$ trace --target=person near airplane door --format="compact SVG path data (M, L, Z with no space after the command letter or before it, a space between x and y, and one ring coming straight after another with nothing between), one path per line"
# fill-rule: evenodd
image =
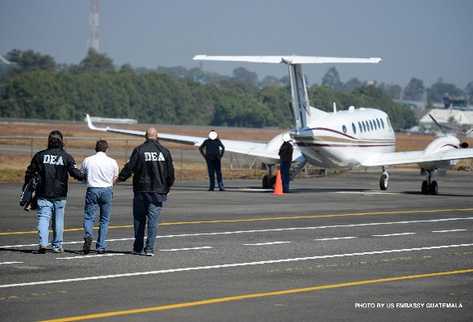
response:
M283 189L284 194L289 192L290 176L290 169L292 161L293 149L293 148L292 144L288 141L284 141L280 148L279 152L280 160L280 167Z

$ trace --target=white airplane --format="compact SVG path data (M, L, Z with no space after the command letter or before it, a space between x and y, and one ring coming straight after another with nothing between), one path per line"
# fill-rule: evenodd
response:
M272 169L279 161L278 151L283 141L292 140L294 147L293 163L291 173L293 178L307 163L323 168L352 169L358 167L379 167L381 171L379 185L381 190L388 190L389 175L385 167L404 164L417 164L426 178L422 181L421 192L425 194L438 194L438 182L432 179L435 173L443 173L459 159L473 158L473 150L455 136L446 134L435 138L424 150L404 152L395 152L395 134L387 114L378 109L349 106L348 110L337 111L335 103L331 114L310 106L305 78L302 69L302 64L371 63L379 63L382 58L350 58L295 56L218 56L196 55L193 60L260 63L287 64L289 71L293 114L295 118L295 129L279 134L267 143L230 140L221 140L228 151L258 158L268 166L268 174L263 177L263 188L271 187L274 180ZM161 140L193 145L197 147L207 138L160 133L159 137ZM94 126L87 115L88 128L94 130L140 136L144 136L144 132L106 127L100 128Z

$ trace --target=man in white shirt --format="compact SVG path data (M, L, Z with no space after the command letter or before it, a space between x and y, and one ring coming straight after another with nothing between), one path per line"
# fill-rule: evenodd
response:
M105 155L109 144L104 140L99 140L96 144L96 154L85 159L82 163L81 170L85 173L88 187L85 198L84 215L84 241L83 250L84 254L89 254L93 237L93 227L95 222L97 209L100 208L99 232L96 244L96 252L99 254L104 254L107 246L106 242L112 204L112 198L113 194L112 187L118 175L118 166L117 161Z

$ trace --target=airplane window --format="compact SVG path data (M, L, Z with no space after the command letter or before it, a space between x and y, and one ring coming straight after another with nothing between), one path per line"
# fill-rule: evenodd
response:
M369 120L369 125L372 132L374 129L372 120Z
M360 133L364 131L363 130L362 126L360 122L358 122L358 126Z
M380 119L383 129L385 128L384 122L383 119Z
M378 128L375 120L373 120L373 125L375 130L379 129Z
M381 125L379 119L376 119L376 122L378 129L381 129Z
M347 129L345 125L343 125L342 128L343 133L346 133L347 131Z
M354 134L356 134L356 127L354 123L352 123L352 129Z
M368 131L367 130L366 122L364 121L362 121L363 129L364 132Z

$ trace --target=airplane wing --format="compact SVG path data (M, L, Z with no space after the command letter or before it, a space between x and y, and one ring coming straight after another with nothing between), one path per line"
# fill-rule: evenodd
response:
M221 56L199 55L195 55L192 60L207 61L241 62L256 63L268 63L277 64L281 63L290 64L323 64L346 63L378 63L382 61L382 59L378 57L362 58L329 57L311 56L295 56L297 55L287 56L282 55L280 56Z
M361 162L361 166L369 167L374 166L387 166L391 165L414 164L419 164L443 161L458 160L462 159L473 158L473 148L466 148L464 149L453 149L445 151L441 151L434 153L425 153L425 151L391 152L393 153L381 153L373 156Z
M230 140L226 140L222 139L221 141L225 147L225 151L256 157L263 159L268 163L273 162L278 162L279 158L278 151L268 151L266 143L262 143L246 141ZM207 137L189 136L165 133L159 132L159 140L183 144L192 145L198 148ZM142 137L146 136L144 131L131 130L107 127L98 127L93 124L88 113L86 119L89 129L98 131L128 135Z

